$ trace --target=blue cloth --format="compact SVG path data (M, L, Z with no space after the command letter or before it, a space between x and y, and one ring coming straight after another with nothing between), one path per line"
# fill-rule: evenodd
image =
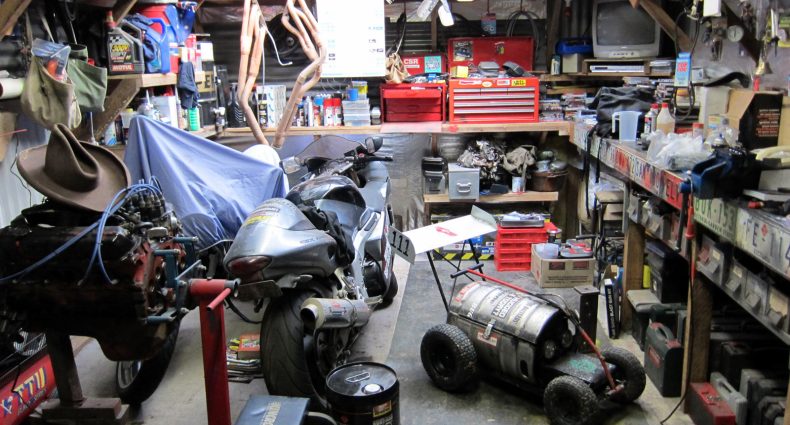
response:
M181 222L186 235L199 237L198 247L204 247L221 240L233 238L244 220L253 209L267 199L285 196L284 175L281 169L249 157L235 150L143 116L135 116L131 121L127 146L124 160L134 183L141 179L157 178L167 201L172 207Z

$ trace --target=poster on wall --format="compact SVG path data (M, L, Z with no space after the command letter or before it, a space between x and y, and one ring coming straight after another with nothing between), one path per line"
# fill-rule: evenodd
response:
M327 58L322 69L322 77L377 77L385 75L385 26L383 1L357 0L317 0L317 16L319 31L327 49Z

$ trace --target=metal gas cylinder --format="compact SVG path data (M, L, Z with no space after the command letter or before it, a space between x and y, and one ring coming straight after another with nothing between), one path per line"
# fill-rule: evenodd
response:
M540 383L540 363L550 362L558 358L577 343L576 329L561 310L541 299L491 282L473 282L461 288L451 299L449 308L450 312L448 323L455 325L464 331L474 344L479 359L486 367L510 377L534 383Z

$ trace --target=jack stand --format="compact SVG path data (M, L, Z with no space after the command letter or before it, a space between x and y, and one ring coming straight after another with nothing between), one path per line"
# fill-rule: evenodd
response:
M192 279L189 283L189 292L199 303L205 384L208 425L231 425L226 349L226 340L223 301L236 290L238 284L237 280L207 279Z
M121 425L127 424L129 420L128 405L124 405L119 398L87 398L83 396L69 335L47 331L46 336L48 349L52 364L59 396L58 400L48 400L41 405L42 411L40 417L30 416L31 423L44 424L56 423L60 424Z

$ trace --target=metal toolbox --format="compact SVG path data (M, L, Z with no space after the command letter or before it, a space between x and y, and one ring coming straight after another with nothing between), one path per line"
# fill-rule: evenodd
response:
M468 168L460 166L456 164L448 164L448 195L450 200L479 200L479 180L480 168Z
M730 267L730 271L723 287L726 293L730 295L734 299L742 299L747 277L749 273L747 269L736 260L733 261Z
M423 83L405 83L401 84L382 84L381 90L382 115L384 122L410 122L443 121L445 116L445 84Z
M449 83L449 121L459 123L518 123L537 122L539 118L539 79L534 77L526 78L494 78L472 79L452 79Z
M702 242L697 254L697 269L713 282L721 287L726 282L729 269L729 259L731 258L732 248L727 244L721 244L716 242L707 236L703 234Z
M448 58L448 67L459 66L479 66L481 62L494 62L501 66L508 62L514 62L524 69L533 70L534 39L530 36L511 36L509 37L479 37L451 38L447 40Z

